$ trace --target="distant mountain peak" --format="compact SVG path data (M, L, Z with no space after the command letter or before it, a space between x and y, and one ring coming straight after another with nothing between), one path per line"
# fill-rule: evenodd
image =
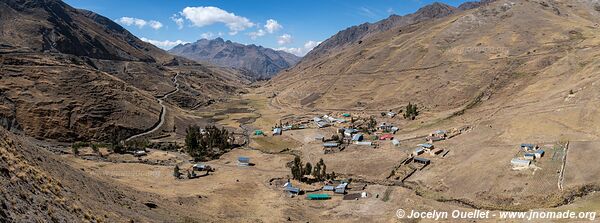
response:
M292 54L282 51L275 50L252 44L246 45L222 39L221 36L212 40L202 39L190 44L179 45L169 50L170 53L188 58L194 60L202 62L207 62L221 66L242 69L250 72L255 79L268 79L275 75L280 71L291 67L298 62L300 58Z

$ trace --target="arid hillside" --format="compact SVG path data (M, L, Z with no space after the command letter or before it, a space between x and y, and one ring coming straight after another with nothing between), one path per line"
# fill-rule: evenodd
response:
M231 69L217 68L174 56L148 43L142 41L109 19L89 11L75 9L58 0L10 0L0 2L0 70L0 102L0 124L11 131L22 131L31 136L69 141L92 139L106 140L110 138L122 139L150 128L157 122L161 107L154 98L175 90L172 78L179 73L185 77L189 87L182 89L176 103L191 107L237 93L240 86L247 82L247 77Z
M150 193L140 192L113 182L102 180L101 175L92 175L84 169L75 169L66 164L68 161L55 155L0 128L0 222L124 222L128 221L139 222L178 222L186 220L191 221L206 221L209 216L196 212L187 213L186 207L179 207L176 202Z
M418 104L423 111L437 112L458 111L490 98L494 99L497 92L508 90L510 95L524 95L523 91L547 77L557 80L577 75L588 76L596 70L593 49L598 43L600 13L592 1L496 1L480 7L459 12L440 19L424 21L414 24L397 26L385 32L373 35L343 50L329 56L319 57L314 60L304 60L288 72L284 72L269 83L276 95L274 104L312 109L398 109L410 102ZM528 98L542 98L548 95L565 93L578 87L574 81L562 82L563 86L553 88L527 95ZM568 61L578 61L568 70L562 65Z

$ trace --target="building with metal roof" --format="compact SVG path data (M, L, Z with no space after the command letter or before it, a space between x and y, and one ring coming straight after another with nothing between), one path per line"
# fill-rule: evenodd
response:
M368 141L358 141L354 142L354 144L364 146L372 146L373 144L372 142Z
M281 135L282 131L282 128L274 128L273 131L273 135Z
M250 158L248 157L244 157L240 156L239 158L238 156L238 165L243 166L249 166L250 162Z
M526 150L534 150L538 147L536 145L528 143L523 143L519 146L523 149Z
M285 191L292 194L298 194L300 193L300 189L296 187L294 187L290 184L292 183L288 183L284 188L284 192Z
M339 143L337 142L325 142L324 144L323 142L323 147L330 148L334 147L338 147L339 145Z
M545 152L544 150L540 149L538 149L538 150L534 152L534 154L538 159L544 156Z
M343 183L339 184L339 185L335 187L334 193L340 194L344 194L346 191L346 189L348 185L348 183Z
M433 149L434 147L434 145L429 143L422 143L424 144L420 144L416 145L427 149Z
M415 157L414 160L414 162L423 164L427 165L430 164L431 161L428 159L419 157Z
M335 187L332 185L326 185L321 188L325 191L334 191Z
M417 147L413 153L415 156L419 155L423 153L424 153L424 149L425 148L419 147L418 148Z
M536 157L537 156L533 153L525 153L524 156L525 159L530 160L534 160Z
M362 141L363 139L363 134L359 134L361 133L357 134L356 133L353 137L352 135L352 141Z
M528 167L531 163L531 161L529 160L524 160L516 158L515 158L511 160L511 164L516 167Z
M307 199L312 200L322 200L331 199L331 196L328 194L308 194L307 197Z

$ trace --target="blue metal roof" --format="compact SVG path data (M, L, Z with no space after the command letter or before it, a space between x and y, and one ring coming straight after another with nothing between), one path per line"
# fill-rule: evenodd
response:
M428 143L423 143L425 144L421 144L417 145L425 148L429 148L433 147L433 145Z
M300 189L295 187L290 186L286 186L288 187L284 188L284 191L286 191L294 193L299 193L300 191Z
M535 151L535 153L542 154L544 154L545 151L540 149L540 150Z
M334 190L334 186L332 185L325 185L324 187L323 185L323 190L330 191Z
M340 144L336 142L326 142L322 144L324 145L322 146L327 147L336 147Z
M527 143L523 143L522 145L521 143L521 147L527 147L531 148L535 147L535 145Z
M249 162L250 158L248 157L238 157L238 161L241 162Z

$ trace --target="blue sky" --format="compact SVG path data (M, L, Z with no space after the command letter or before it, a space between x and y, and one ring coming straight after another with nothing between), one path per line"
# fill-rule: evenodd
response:
M181 0L148 0L144 1L122 0L64 0L73 7L91 10L116 21L135 35L164 49L168 49L181 42L193 42L202 38L212 38L220 37L224 39L247 44L254 44L276 49L282 49L302 56L319 42L324 40L345 28L367 22L375 22L385 18L392 14L404 15L415 11L419 8L436 1L432 0L320 0L290 0L286 1L264 0L240 0L236 1L208 0L185 1ZM466 0L437 0L453 6L457 6Z

